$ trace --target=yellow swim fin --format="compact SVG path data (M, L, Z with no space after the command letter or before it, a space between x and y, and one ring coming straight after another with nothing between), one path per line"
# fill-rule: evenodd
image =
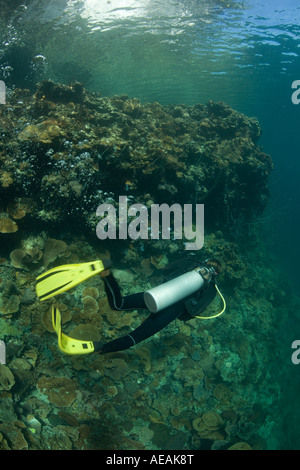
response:
M66 354L73 355L77 355L86 354L94 352L94 346L92 341L83 341L79 340L69 337L62 333L61 324L61 316L60 312L58 308L52 305L52 324L58 338L58 346L61 351Z
M36 286L36 292L39 300L46 300L73 287L108 268L112 262L108 259L98 260L91 262L76 264L63 265L51 269L36 278L37 283Z

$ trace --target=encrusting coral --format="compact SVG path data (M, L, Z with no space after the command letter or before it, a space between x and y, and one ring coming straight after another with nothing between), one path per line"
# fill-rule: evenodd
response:
M244 442L239 442L229 447L227 450L251 450L251 446L248 443Z
M50 238L48 238L45 244L43 256L44 266L48 267L49 264L54 262L60 254L61 255L66 250L67 246L67 244L63 241Z
M19 293L16 284L11 281L12 280L8 280L3 283L0 283L0 314L4 315L8 315L16 313L19 311L20 301Z
M4 215L2 217L0 213L0 233L6 234L9 233L13 233L17 231L18 231L18 225L11 219Z
M220 430L223 424L222 419L218 413L211 411L209 411L204 413L201 417L195 418L192 423L193 427L197 432L201 438L217 440L223 440L224 436Z
M17 249L13 250L10 254L10 258L12 263L14 267L22 269L29 270L31 266L32 263L38 263L41 259L43 255L43 252L37 247L33 248L29 248L25 251L24 249Z
M41 392L42 393L47 395L50 402L59 407L67 407L72 404L76 397L76 387L73 381L66 377L42 377L38 380L37 385Z

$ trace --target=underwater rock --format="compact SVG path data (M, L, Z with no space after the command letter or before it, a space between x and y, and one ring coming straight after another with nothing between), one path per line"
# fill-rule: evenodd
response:
M26 423L31 431L38 435L40 434L42 426L41 422L33 415L32 414L28 414L26 417Z
M21 219L25 217L27 213L31 213L34 206L34 202L32 199L26 198L17 198L10 202L7 206L7 213L14 219Z
M9 391L15 385L15 381L14 376L9 368L4 364L0 364L0 391Z
M24 356L26 360L30 363L32 367L35 367L38 356L38 353L36 348L32 348L24 352Z
M213 391L213 395L214 395L216 399L225 404L229 404L232 396L232 392L230 390L225 384L221 383L220 383L216 385Z
M9 233L13 233L17 231L18 231L18 225L12 220L6 216L4 215L0 215L0 233L6 234Z
M195 367L193 363L188 359L183 359L180 363L180 367L178 367L173 376L178 379L183 383L183 387L193 387L195 390L197 387L202 388L202 380L204 377L204 373L203 368L199 366Z
M82 190L83 186L82 184L81 184L77 181L70 181L68 184L71 189L73 192L75 196L79 198L81 195Z
M182 431L178 431L171 434L169 428L164 424L156 423L151 423L149 428L154 434L152 438L153 444L159 449L166 450L170 450L172 451L180 449L184 449L186 442L187 438L186 434Z
M0 298L0 314L5 315L10 315L18 312L19 310L20 303L20 299L18 295L12 295L7 299Z
M153 274L154 270L155 269L151 267L151 263L150 258L144 258L141 263L139 268L135 267L134 270L137 274L142 273L147 278L148 278Z
M102 297L98 302L99 308L102 314L107 317L107 321L112 325L116 324L118 320L122 316L121 312L116 312L115 310L111 309L107 298L106 297Z
M47 144L51 144L56 139L57 139L63 135L62 131L57 121L52 120L48 120L36 125L29 125L20 133L18 137L20 141L27 141L40 143Z
M98 289L95 287L86 287L83 291L82 296L84 297L82 298L88 297L92 297L94 299L98 299L100 294Z
M118 357L118 353L112 353L109 358L104 361L101 359L97 359L93 362L92 367L96 370L103 376L109 377L115 381L122 380L130 373L132 369L128 365L122 357Z
M198 433L201 438L206 439L217 440L221 440L226 439L221 431L223 425L223 421L220 415L213 411L207 411L200 417L196 418L192 421L192 425L194 429Z
M35 416L38 420L43 422L48 416L51 411L51 405L45 401L45 399L42 400L33 395L28 396L23 404L23 411L25 414L29 412Z
M63 410L59 410L57 414L60 419L61 419L70 426L72 426L76 427L80 425L79 421L71 414Z
M12 263L14 267L18 268L22 268L26 269L26 268L23 264L23 262L22 262L26 255L25 251L24 251L20 249L16 249L11 252L10 257Z
M10 423L18 419L14 407L13 399L9 396L6 395L5 397L1 397L0 418L0 422L10 422Z
M73 447L71 439L69 438L67 434L64 430L59 428L59 426L52 427L47 425L43 425L41 433L41 436L43 448L47 449L56 450L72 450Z
M149 348L145 346L137 349L136 352L140 360L143 365L145 373L146 372L150 372L152 367L151 362L151 353Z
M0 450L11 450L11 449L8 444L6 438L5 440L3 434L0 433Z
M24 357L15 357L10 361L9 365L14 374L15 379L17 385L18 393L23 394L35 384L36 379L36 375L34 369L33 363L29 361Z
M245 367L239 355L233 352L226 354L222 359L218 359L215 364L222 378L226 382L239 383L244 380L246 374Z
M88 319L91 320L92 320L94 315L99 311L99 307L98 303L95 298L94 298L90 296L85 296L82 301L83 303L84 308L83 309L83 317Z
M44 266L48 268L48 265L54 262L60 254L61 255L67 249L67 245L64 241L51 238L48 238L46 242L45 241L45 246L43 256Z
M99 341L101 338L101 336L99 332L95 327L93 323L87 323L85 324L80 324L74 327L70 332L70 336L76 339L83 340Z
M10 254L10 258L12 263L14 267L25 270L29 270L32 263L38 263L41 259L43 255L43 252L37 247L33 248L29 248L25 251L24 249L17 249L13 250Z
M55 103L68 103L70 102L77 103L82 101L84 97L84 91L82 83L76 82L73 83L69 86L56 84L50 80L45 80L40 84L36 93L36 97L37 101L42 100L48 101L52 101Z
M130 271L126 270L114 269L114 275L120 283L124 284L125 283L132 284L134 280L134 276Z
M11 362L10 361L10 366L11 368L16 374L24 372L29 370L32 369L32 364L24 358L13 358Z
M106 390L107 395L111 397L113 397L117 395L118 393L118 391L116 387L114 386L108 386Z
M41 322L46 331L53 333L54 331L54 329L52 323L52 310L46 309L48 310L45 310L41 317Z
M247 443L245 442L237 442L237 443L229 447L227 450L251 450L251 446Z
M67 407L71 405L76 398L76 387L73 381L66 377L42 377L38 380L37 385L41 393L47 395L50 402L58 407Z
M0 289L1 294L0 301L0 314L8 315L19 312L20 298L18 294L18 289L15 283L10 280L6 280L3 284L0 284Z
M20 302L25 305L29 305L34 303L36 300L36 294L34 290L27 288L26 288L23 295L20 299Z
M5 171L3 171L0 177L1 184L3 188L7 188L11 185L13 184L14 180L12 177L13 176L11 172Z
M6 440L9 444L11 450L27 450L28 448L28 443L27 443L21 430L19 427L4 423L2 425L0 422L0 433L4 436Z
M169 262L167 256L165 255L158 255L154 256L151 256L150 259L150 263L158 269L163 269L167 266Z

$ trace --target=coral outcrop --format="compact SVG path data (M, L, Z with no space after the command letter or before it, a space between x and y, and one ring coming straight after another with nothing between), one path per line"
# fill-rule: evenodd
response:
M284 319L287 298L281 274L265 266L265 253L261 244L253 243L251 253L241 241L250 232L258 214L262 213L268 201L268 179L273 161L257 146L261 130L256 119L244 116L223 103L164 106L157 103L144 104L125 95L106 98L87 91L78 83L67 86L47 81L39 84L34 94L27 90L14 89L9 95L6 105L1 106L0 179L0 237L3 241L0 262L0 339L6 341L6 364L0 364L0 449L31 449L188 450L207 449L244 450L268 448L280 415L280 385L275 379L281 366L277 356L274 371L274 338ZM95 242L96 208L105 202L117 205L121 194L148 207L153 203L205 203L206 242L198 257L219 259L222 265L218 284L227 301L227 311L220 317L209 320L175 321L148 340L129 350L98 356L65 356L59 351L51 320L51 306L54 302L61 310L63 331L73 338L105 342L128 333L147 317L148 311L114 311L108 304L102 280L97 276L52 299L39 303L35 293L35 277L55 266L82 262L107 257L112 259L114 272L125 294L142 291L163 281L170 262L183 254L179 241L144 243L114 241L111 245ZM220 310L220 304L217 297L211 305L211 314Z
M44 81L38 85L36 93L32 94L27 90L16 89L11 94L6 105L0 107L2 139L0 145L0 193L3 212L7 209L10 215L25 218L19 221L21 227L29 220L41 223L44 228L63 221L75 230L80 226L80 230L91 233L97 222L95 212L99 204L106 202L118 204L118 196L126 194L138 203L206 203L206 223L214 228L218 226L233 233L246 230L253 219L264 210L268 201L268 177L272 168L271 158L260 150L257 144L261 131L259 124L255 118L249 118L221 102L190 106L176 105L163 106L157 103L142 104L136 99L124 95L107 98L88 92L78 83L66 86ZM6 233L18 231L18 224L3 213L0 222L0 231Z

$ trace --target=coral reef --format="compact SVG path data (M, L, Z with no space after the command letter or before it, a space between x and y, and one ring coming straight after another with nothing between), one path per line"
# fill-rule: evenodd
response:
M272 167L271 158L262 152L257 143L261 130L257 120L238 113L224 103L209 102L205 105L183 106L162 106L157 103L142 104L137 100L124 95L107 98L88 92L78 83L66 86L44 81L38 85L36 93L32 94L27 90L16 89L11 94L7 104L0 109L2 138L0 146L0 193L3 211L0 220L0 232L5 233L14 232L30 223L39 223L45 228L63 221L74 231L80 226L81 232L92 233L97 223L95 212L99 204L107 202L118 204L118 195L127 194L137 202L148 205L152 203L206 203L206 224L236 233L247 230L256 215L262 213L268 201L268 177ZM18 224L6 215L5 210L12 217L19 219Z
M97 256L95 249L83 239L65 242L42 237L23 239L22 250L27 250L35 242L41 252L38 262L29 263L25 269L12 266L19 274L13 282L7 274L0 294L4 300L11 288L19 302L18 311L10 315L2 313L1 329L7 344L7 365L0 365L0 394L2 406L0 416L1 449L150 449L260 449L269 447L263 431L265 421L272 417L275 426L278 406L276 383L268 376L272 352L268 345L274 326L281 316L281 307L267 303L259 285L260 276L250 261L240 255L234 243L231 247L218 233L212 237L217 250L223 248L223 263L230 262L233 253L248 274L247 284L237 270L234 281L224 273L221 282L225 289L233 288L232 295L228 296L228 311L220 320L202 321L195 319L187 323L176 321L144 343L130 350L105 356L68 357L61 354L58 349L49 314L50 300L40 304L34 296L27 294L34 290L34 278L40 271L73 258L79 252L84 259ZM124 334L140 324L146 313L111 311L105 296L102 280L92 278L61 298L54 299L61 310L64 332L78 339L108 340ZM144 289L149 285L149 277L144 277L144 266L150 266L151 259L139 257L143 263L131 270L115 269L121 284L130 291ZM151 274L151 283L159 282L161 269L157 266ZM273 272L273 279L265 277L268 289L277 282ZM264 309L263 318L254 315L261 302ZM252 291L252 303L245 304L246 293ZM268 328L261 330L258 326L268 317ZM209 236L206 253L210 253L212 240ZM110 437L103 440L103 431ZM4 265L1 276L7 272ZM48 255L51 246L51 262Z
M60 85L48 81L40 83L34 96L30 91L17 89L11 92L7 104L0 109L2 139L0 143L0 236L3 241L0 262L0 339L6 341L6 364L0 365L0 449L158 449L191 450L204 449L245 450L270 448L280 414L280 384L274 379L280 367L279 358L274 364L274 333L284 320L283 312L287 298L280 273L267 268L264 249L261 244L253 243L247 252L240 238L266 206L268 194L267 184L272 165L271 159L256 145L261 131L256 119L239 114L224 103L188 106L162 106L157 103L143 104L126 96L102 97L84 90L80 84ZM79 263L107 256L113 260L113 268L125 294L147 289L163 280L166 266L183 252L179 241L143 243L117 241L99 244L91 237L96 223L95 210L101 202L117 203L116 197L122 193L148 206L153 202L205 203L208 228L200 258L219 258L223 268L218 283L228 303L224 316L211 320L176 321L147 341L127 351L97 356L64 356L58 349L51 322L51 306L54 302L61 310L64 333L78 339L107 341L128 333L148 316L146 311L115 311L110 309L101 278L94 277L60 296L39 303L35 293L35 278L44 271L60 264ZM210 305L213 312L219 309L218 298Z

